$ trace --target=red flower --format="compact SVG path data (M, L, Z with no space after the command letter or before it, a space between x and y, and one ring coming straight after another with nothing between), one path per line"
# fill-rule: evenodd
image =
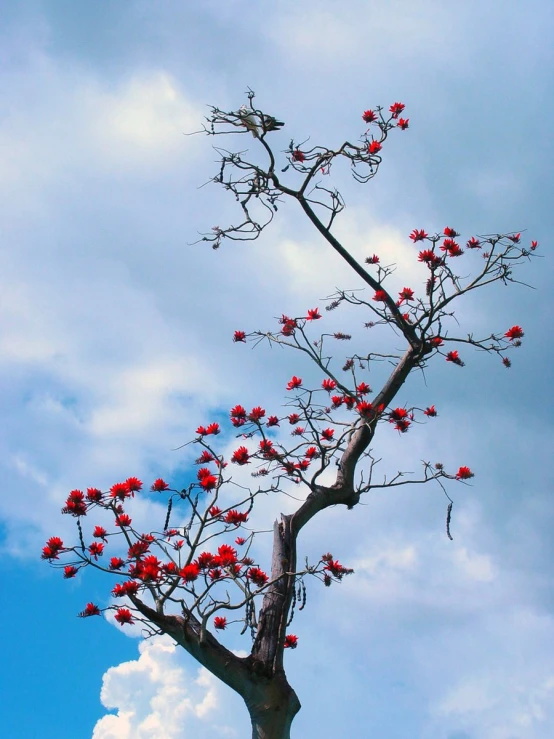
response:
M140 540L134 543L129 547L128 552L128 558L131 559L135 558L139 558L145 554L149 551L149 546L148 542Z
M520 241L521 233L520 233L506 237L510 240L515 244L519 243Z
M378 141L374 140L375 141L372 141L368 148L368 150L371 156L372 155L378 153L382 148L382 146Z
M236 405L235 407L231 409L230 414L231 418L235 418L244 419L246 418L246 411L244 407L240 405Z
M200 570L208 569L212 564L214 557L211 553L207 552L202 552L199 556L196 561Z
M298 638L296 635L292 634L287 634L285 638L284 644L284 648L288 648L295 649L297 646L298 642Z
M302 385L302 379L294 375L287 385L287 390L292 390L298 388Z
M217 506L213 506L209 509L208 513L209 513L211 517L218 517L221 513L221 509Z
M92 616L100 615L100 609L93 602L88 602L84 610L78 614L81 618Z
M392 105L391 105L389 109L392 115L392 117L396 119L403 111L405 109L405 105L399 102L396 102Z
M299 436L303 434L305 430L303 427L298 426L290 433L295 436Z
M109 568L112 570L117 570L121 568L125 563L123 559L119 557L113 557L110 559L110 563Z
M201 478L199 482L200 485L204 491L208 491L216 488L217 484L217 478L213 475L209 474Z
M267 583L268 579L267 574L257 567L251 567L247 572L247 577L252 580L253 583L259 587L263 587Z
M235 564L237 560L237 552L231 545L223 544L218 547L218 556L219 564L224 567L229 566Z
M268 427L274 426L278 426L279 425L279 421L278 417L273 415L268 417L267 424Z
M365 262L368 264L378 264L379 262L380 261L378 256L374 254L372 257L369 257L365 259Z
M195 464L203 464L208 463L214 461L214 458L212 454L206 450L204 450L201 455L197 460L196 458Z
M437 413L434 405L431 406L426 408L424 412L425 415L429 417L435 417L438 415Z
M286 336L290 336L294 334L294 330L298 327L295 319L290 318L283 314L279 321L283 326L282 333Z
M443 232L446 237L454 238L460 235L456 231L450 227L446 226L448 227L445 227Z
M362 119L367 123L371 123L377 120L377 116L373 110L369 109L363 112Z
M422 229L420 230L414 229L410 235L410 239L415 243L415 242L423 240L427 238L428 234Z
M349 411L353 408L356 402L356 399L350 396L344 396L343 401Z
M214 621L214 628L219 630L223 630L225 629L227 624L227 620L226 617L215 616Z
M200 573L200 566L196 563L190 563L181 569L179 573L180 575L186 583L195 581L198 577Z
M373 416L373 407L371 403L364 401L362 401L356 405L356 411L364 418L371 419Z
M318 308L314 308L316 309L309 309L308 311L308 315L306 320L317 320L321 318L322 317L320 313Z
M401 420L407 418L408 412L403 408L397 408L390 412L390 421L393 422Z
M42 559L58 559L58 553L64 548L63 543L60 537L51 537L47 542L45 547L43 548Z
M437 347L442 346L444 342L441 338L437 336L438 337L433 337L429 339L429 342L432 346Z
M219 424L214 422L214 423L209 424L207 428L206 429L206 435L216 435L220 433L220 429Z
M386 302L387 298L387 293L383 290L377 290L374 295L372 299L377 302Z
M456 364L460 366L464 366L464 363L459 357L458 351L449 351L446 357L446 361L448 361Z
M332 407L334 408L338 408L342 405L343 401L343 397L336 395L332 396L331 397Z
M239 546L241 546L245 544L246 540L242 537L237 537L235 541L235 543Z
M323 430L321 434L322 441L323 440L328 441L332 441L333 439L334 433L334 429L328 428L324 430Z
M460 248L458 244L451 238L446 238L443 243L440 247L441 250L447 252L450 257L458 256L463 254L463 252Z
M137 581L128 580L121 584L119 583L116 584L112 591L112 595L115 597L123 597L131 594L135 595L139 589L140 585Z
M511 364L511 360L507 357L503 357L502 360L503 364L508 368L510 368L512 363Z
M136 477L129 477L125 483L127 486L128 490L132 493L136 492L141 490L143 483Z
M90 555L94 557L95 560L97 560L99 556L102 556L104 547L104 544L97 542L93 542L89 547L89 551Z
M463 480L468 479L474 476L474 475L469 467L465 466L461 466L456 474L456 479Z
M72 490L70 493L66 501L66 506L62 509L62 513L67 514L71 514L77 517L86 515L86 505L84 501L84 494L79 490Z
M411 288L404 287L402 291L399 293L400 301L399 299L399 304L401 304L406 301L410 301L413 300L414 292Z
M203 436L206 434L206 430L203 426L199 426L196 431L196 432L199 436Z
M115 620L122 625L126 624L133 625L134 621L132 614L130 610L126 608L119 608L115 615Z
M305 453L306 458L311 459L317 458L319 455L319 453L316 447L312 446L307 449Z
M70 579L76 576L78 569L73 566L69 565L65 567L64 568L64 579Z
M511 341L521 338L525 335L521 327L517 325L515 325L508 330L508 331L503 335Z
M170 489L169 488L168 484L161 478L157 478L154 482L151 487L152 492L153 491L160 492Z
M115 525L121 528L127 527L131 527L132 519L126 514L120 514L116 519Z
M354 570L346 568L337 560L330 559L326 558L325 560L327 563L324 568L324 570L328 571L335 577L340 580L346 574L352 574Z
M224 523L235 525L239 525L247 521L248 517L247 513L243 513L236 511L238 510L232 510L228 511L224 519Z
M322 388L328 392L329 393L335 389L337 385L335 381L334 380L329 378L325 378L322 382Z
M401 432L402 433L406 433L410 425L410 421L406 419L400 419L402 420L398 420L395 424L395 429Z
M364 381L357 386L356 391L358 395L364 395L371 392L371 389L369 385L367 385Z
M533 252L537 247L538 245L538 241L534 240L530 242L532 243L531 244L530 248Z
M102 492L99 490L95 488L88 488L87 491L87 499L91 502L97 502L95 503L101 502L102 498Z
M302 151L297 148L293 151L291 156L293 161L299 162L301 163L305 161L305 155Z
M467 248L473 249L480 248L481 248L481 244L479 240L472 236L467 242L466 244Z
M262 418L265 416L265 410L262 408L258 406L258 407L253 408L248 416L248 420L253 422L257 422Z
M113 484L110 490L110 497L114 499L118 499L122 501L131 496L131 492L128 488L126 482Z
M244 331L239 330L235 330L233 338L234 343L235 342L246 342L246 335Z
M241 446L232 454L231 462L235 463L239 465L244 465L249 463L250 456L248 450L245 446Z
M409 119L405 119L401 118L398 121L397 126L403 130L406 130L409 126Z
M104 541L106 541L107 532L106 529L101 526L96 525L93 532L93 537L97 538L101 538Z

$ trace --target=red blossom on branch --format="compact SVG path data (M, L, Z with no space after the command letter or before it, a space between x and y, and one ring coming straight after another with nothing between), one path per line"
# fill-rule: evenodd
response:
M317 320L321 318L322 318L318 308L314 308L316 309L309 309L308 311L308 315L306 320L310 321L313 320Z
M134 621L132 614L130 610L126 608L119 608L116 613L114 618L118 623L122 625L126 624L133 625Z
M435 417L438 415L434 405L431 406L426 408L424 412L425 415L429 417Z
M456 474L456 479L463 480L469 479L473 477L475 475L474 474L469 467L465 466L461 466Z
M521 327L517 325L515 325L508 330L504 335L507 338L511 341L521 338L525 335Z
M231 462L242 466L249 463L250 456L248 450L245 446L241 446L234 452L231 458Z
M391 105L389 109L391 113L393 118L398 118L401 112L402 113L405 108L404 104L399 102L395 102L395 103Z
M446 361L456 364L460 366L464 366L464 362L460 359L459 354L457 350L455 350L447 353L446 357Z
M154 482L151 487L151 490L155 492L162 492L169 489L169 485L161 478L157 478Z
M298 643L298 638L296 635L292 634L288 634L285 636L284 647L285 648L289 648L294 649L297 647Z
M402 130L406 130L409 126L409 119L400 118L398 121L397 126L399 128Z
M294 149L292 153L291 157L293 161L301 163L305 161L305 155L301 150L297 149Z
M382 148L382 147L381 143L375 140L369 144L368 149L368 150L371 155L378 153Z
M222 630L226 629L227 621L226 617L223 617L218 616L214 617L214 628L218 630Z
M322 388L328 392L329 393L333 391L337 386L336 382L332 379L329 378L325 378L322 382Z
M88 602L84 610L79 613L79 617L83 618L93 616L100 615L100 610L98 606L91 602Z
M364 122L369 123L375 122L377 120L377 116L373 110L369 109L362 114L362 119L363 117Z
M372 299L373 300L377 302L386 302L387 300L387 293L383 290L377 290L374 295Z
M291 380L288 382L287 386L287 390L292 390L298 388L302 385L302 379L296 376L293 376Z
M235 330L233 337L233 342L241 342L246 343L246 335L244 331L239 330Z
M333 439L334 433L334 429L330 428L327 428L321 432L321 439L324 441L332 441Z
M380 261L378 256L374 254L374 255L365 259L365 262L368 264L378 264L379 262Z
M422 229L419 230L415 229L410 233L410 238L414 243L418 241L421 241L427 238L428 234Z

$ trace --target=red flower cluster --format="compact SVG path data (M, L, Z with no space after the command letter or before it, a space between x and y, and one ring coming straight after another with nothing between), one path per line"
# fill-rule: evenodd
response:
M288 648L295 649L297 646L298 641L298 637L296 635L292 634L288 634L285 636L284 647L284 648Z
M525 335L521 327L517 325L515 325L508 330L504 335L507 338L511 341L521 338Z
M288 382L287 386L287 390L292 390L298 388L302 385L302 379L296 376L293 376L291 380Z
M226 617L223 617L218 616L214 617L214 628L219 630L223 630L225 629L227 624L227 620Z
M327 378L322 381L322 388L328 392L329 393L333 391L337 386L336 382L333 379Z
M77 517L86 515L87 510L84 500L84 494L79 490L72 490L70 493L66 501L65 507L62 509L62 513L66 514L70 514Z
M231 462L242 466L249 463L250 456L248 450L245 446L241 446L234 452L231 458Z
M119 608L115 615L115 620L122 625L126 624L133 625L134 621L132 614L130 610L126 608Z
M301 163L305 161L305 155L302 151L297 148L297 149L293 150L291 157L293 161Z
M168 484L161 478L157 478L154 482L151 487L151 490L157 492L161 492L169 489L169 488Z
M405 105L399 102L395 102L395 103L391 105L389 109L392 115L392 117L396 119L403 111L405 109Z
M383 290L377 290L374 295L372 299L377 302L386 302L387 298L387 293Z
M456 479L463 480L473 478L474 474L469 467L465 466L461 466L458 471L456 475Z
M211 472L208 468L200 468L197 473L197 477L199 482L200 487L205 491L213 490L217 485L217 479Z
M239 526L247 521L248 517L247 513L242 513L235 510L229 510L224 519L225 523Z
M237 330L234 332L233 341L236 342L242 342L246 343L246 335L244 331Z
M368 264L378 264L379 262L380 261L378 256L374 254L372 257L369 257L365 259L365 262Z
M63 542L61 538L54 536L47 541L46 545L43 549L42 555L42 559L51 560L58 559L58 555L64 548Z
M268 581L268 577L266 573L262 571L259 567L251 567L247 572L247 577L252 580L253 583L259 587L263 587Z
M368 149L370 155L371 155L378 153L382 148L382 146L378 141L374 140L369 144Z
M318 308L314 308L316 309L309 309L308 311L308 315L306 319L307 320L317 320L321 318L322 318Z
M367 109L362 115L362 119L367 123L371 123L376 121L377 120L377 116L373 110Z
M415 243L418 241L422 241L428 237L428 234L422 229L420 230L414 229L410 235L410 239Z
M447 353L446 357L446 361L451 362L460 366L464 366L464 362L460 359L458 351L451 351Z

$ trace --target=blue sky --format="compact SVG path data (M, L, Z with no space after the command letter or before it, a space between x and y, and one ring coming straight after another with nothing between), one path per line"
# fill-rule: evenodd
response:
M163 639L141 643L104 620L74 617L89 599L108 605L109 583L89 575L68 583L38 559L45 539L56 533L70 541L73 523L58 513L70 489L106 487L133 474L148 482L159 475L180 485L190 473L188 452L174 451L201 424L223 415L236 403L279 409L289 376L310 372L293 356L231 344L232 330L267 328L279 314L300 315L338 287L358 286L289 203L257 244L226 245L218 252L191 244L200 232L235 219L234 203L214 187L198 188L215 173L210 139L181 135L198 127L210 104L236 110L250 86L262 107L287 122L278 144L285 149L291 137L332 144L361 134L361 111L398 100L405 103L410 129L389 138L380 175L364 188L337 178L348 203L337 230L356 254L382 253L398 264L398 280L413 278L411 229L441 230L447 223L464 234L521 231L539 241L541 257L522 270L522 279L537 289L498 287L460 306L461 327L487 334L519 323L526 334L509 372L494 359L467 351L464 370L438 362L402 389L398 404L437 404L439 418L402 437L384 427L375 445L387 473L429 459L476 470L470 486L454 488L453 543L444 536L445 499L429 487L374 492L355 512L329 510L306 531L300 546L311 557L329 549L357 571L339 587L310 589L307 607L293 622L300 648L287 655L288 676L304 705L294 724L294 736L448 739L541 739L554 733L554 597L552 577L552 415L551 291L553 56L554 11L550 2L348 2L182 2L31 0L4 8L0 48L0 219L3 247L0 254L1 541L4 584L3 732L10 737L121 739L209 739L247 736L248 720L241 701ZM137 501L136 519L146 522L161 512L152 495ZM267 529L284 501L263 503L256 515ZM236 634L224 634L228 647L247 649Z

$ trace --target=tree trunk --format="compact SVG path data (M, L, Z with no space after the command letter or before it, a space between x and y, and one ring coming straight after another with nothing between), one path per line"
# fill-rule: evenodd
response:
M262 683L256 686L256 696L246 700L252 724L252 739L290 739L290 730L293 719L300 709L301 705L297 695L288 683L284 673L269 680L262 678Z

